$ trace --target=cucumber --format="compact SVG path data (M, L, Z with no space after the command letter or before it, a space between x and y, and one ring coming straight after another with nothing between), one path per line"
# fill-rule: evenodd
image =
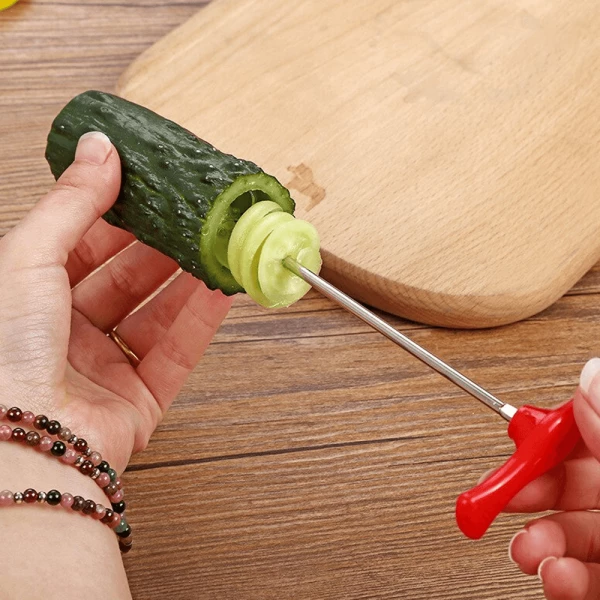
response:
M228 295L245 291L228 269L226 260L229 237L237 221L247 208L260 201L269 200L279 205L282 211L293 214L295 205L288 192L275 178L265 173L255 164L223 153L178 125L141 106L104 92L88 91L73 98L54 119L47 141L46 158L56 179L72 162L79 137L89 131L100 131L106 134L118 150L122 165L122 186L116 204L103 216L108 222L131 232L142 242L173 258L186 271L201 279L212 289L219 289Z
M267 307L288 306L307 292L308 284L282 266L284 258L289 255L317 273L321 265L318 236L313 226L293 218L295 204L285 187L253 163L221 152L183 128L147 109L108 93L89 91L74 97L55 118L48 136L46 158L56 179L72 163L79 138L88 131L101 131L109 137L118 151L122 166L122 185L117 201L103 218L111 224L132 232L138 240L173 258L182 269L203 280L209 288L221 290L228 295L246 291L256 302Z

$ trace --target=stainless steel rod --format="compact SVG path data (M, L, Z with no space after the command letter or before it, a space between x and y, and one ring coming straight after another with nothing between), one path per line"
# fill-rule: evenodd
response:
M303 279L323 295L337 303L395 343L484 404L495 411L508 421L515 415L516 408L501 401L483 388L401 333L375 314L334 286L308 269L304 267L291 257L286 257L283 262L285 266L292 272Z

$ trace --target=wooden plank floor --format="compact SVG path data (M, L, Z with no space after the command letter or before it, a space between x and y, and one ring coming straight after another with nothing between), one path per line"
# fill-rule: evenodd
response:
M134 458L126 477L137 546L125 561L136 600L257 599L453 599L470 600L543 598L536 581L521 575L506 557L507 541L524 520L521 516L502 517L481 542L463 540L453 522L454 499L486 470L504 459L511 450L502 420L320 296L312 293L289 310L265 311L240 296L206 355L144 453ZM110 0L24 0L0 16L0 235L16 223L53 181L43 157L46 135L53 116L71 96L86 89L112 90L120 73L135 56L201 7L202 1ZM518 324L490 331L447 331L392 319L401 329L510 403L552 405L569 397L584 361L600 351L600 269L599 265L564 298L542 314Z

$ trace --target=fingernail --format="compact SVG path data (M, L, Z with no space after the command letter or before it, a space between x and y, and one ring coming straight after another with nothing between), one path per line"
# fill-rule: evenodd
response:
M518 565L517 561L513 558L513 545L516 539L521 536L527 533L527 530L523 529L515 534L512 538L509 543L508 550L508 555L509 559L513 564Z
M543 576L543 569L544 569L546 565L557 560L557 558L552 556L545 558L539 565L537 574L539 579L543 582L544 581Z
M109 155L112 148L110 140L104 133L94 131L86 133L80 137L76 150L75 159L79 161L84 161L96 165L101 165L105 163Z
M589 396L592 383L595 378L600 372L600 358L593 358L587 362L582 371L580 377L580 386L584 393Z

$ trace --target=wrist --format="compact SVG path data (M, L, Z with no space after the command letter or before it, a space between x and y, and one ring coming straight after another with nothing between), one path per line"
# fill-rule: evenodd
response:
M29 505L14 505L0 507L0 526L4 543L0 547L0 563L11 566L3 575L3 598L24 598L36 592L39 581L57 581L74 596L92 600L108 597L123 599L130 597L116 536L110 528L92 518L62 507L36 503ZM53 490L83 497L105 505L109 505L103 492L93 480L46 454L34 451L24 444L3 441L0 445L0 490L23 491L30 488L46 492ZM83 566L102 564L102 581L81 576ZM36 575L33 581L29 574L34 564Z

